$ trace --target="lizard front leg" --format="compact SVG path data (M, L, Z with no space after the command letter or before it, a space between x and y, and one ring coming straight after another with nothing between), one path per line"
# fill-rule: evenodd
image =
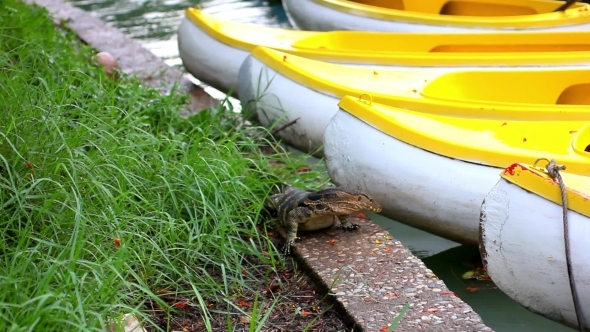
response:
M349 217L349 215L339 215L338 218L340 221L340 227L344 230L350 231L355 230L357 230L360 226L357 224L351 223Z
M289 255L291 252L291 248L296 240L299 240L298 236L297 238L298 223L299 225L297 216L293 213L289 213L287 219L285 223L286 233L286 240L282 248L283 255Z

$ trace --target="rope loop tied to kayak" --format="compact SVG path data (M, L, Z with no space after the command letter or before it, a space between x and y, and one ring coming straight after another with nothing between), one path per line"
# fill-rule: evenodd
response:
M361 94L358 99L360 101L365 103L369 105L372 105L372 98L370 94L368 94L364 93L366 94ZM367 100L363 100L364 95L365 96L369 99Z
M579 331L581 332L585 331L584 318L575 283L572 269L569 232L568 208L568 204L565 185L559 171L567 169L565 165L557 165L555 159L548 160L547 158L540 158L535 161L533 166L536 167L537 163L542 160L547 161L546 170L547 174L558 183L561 191L562 207L565 249L566 263L570 288Z

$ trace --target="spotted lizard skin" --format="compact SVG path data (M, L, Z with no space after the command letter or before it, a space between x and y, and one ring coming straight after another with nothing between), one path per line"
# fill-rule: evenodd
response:
M349 214L366 210L374 212L381 212L381 206L366 194L354 189L343 187L328 188L315 191L304 190L286 185L282 193L271 195L267 201L267 206L277 210L278 219L286 229L286 241L281 251L286 255L290 254L294 241L298 240L297 230L314 230L336 226L340 220L340 227L345 230L356 230L359 226L349 221Z

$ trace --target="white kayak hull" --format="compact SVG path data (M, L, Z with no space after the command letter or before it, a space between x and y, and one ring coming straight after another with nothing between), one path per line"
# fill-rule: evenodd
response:
M200 80L225 93L231 92L235 95L237 80L237 74L243 61L249 54L249 52L218 41L193 24L190 20L184 17L178 29L178 39L179 55L187 71Z
M248 56L240 69L238 83L238 92L243 108L254 111L258 119L263 126L270 126L277 123L275 129L298 120L294 123L275 134L288 144L300 150L320 156L323 136L325 128L338 107L337 105L340 99L336 96L309 88L284 76L270 68L253 56Z
M496 182L501 169L458 160L426 151L396 139L374 128L345 111L340 109L327 125L324 137L324 152L327 169L332 181L340 186L347 186L361 189L374 198L383 208L382 214L409 225L461 243L474 245L478 244L478 229L480 208L482 200Z
M480 250L489 275L498 287L505 293L526 308L550 319L577 328L577 324L566 266L565 250L562 215L562 206L526 190L501 178L486 196L481 208L481 237ZM571 257L574 279L585 318L586 329L590 332L590 273L590 219L572 210L568 211Z

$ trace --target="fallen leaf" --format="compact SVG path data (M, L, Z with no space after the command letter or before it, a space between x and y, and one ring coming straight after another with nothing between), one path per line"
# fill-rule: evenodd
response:
M297 169L297 172L301 173L302 172L307 172L311 171L311 168L306 166L304 167L300 167L302 168Z
M164 294L168 294L172 292L171 290L167 289L159 289L158 291L157 289L155 293L159 295Z
M390 235L386 235L383 237L387 240L393 240L393 237Z
M119 238L114 238L114 246L116 247L120 247L121 243L121 239Z
M437 308L432 308L430 309L425 309L421 311L423 312L437 312L440 310Z
M376 239L373 241L377 244L382 244L383 242L377 239Z
M477 268L474 270L468 271L463 274L462 277L464 279L488 280L491 280L488 275L486 270L482 268Z
M34 165L30 162L27 161L26 164L27 168L28 167L31 174L34 174Z
M379 332L387 332L389 328L389 326L384 326L380 328Z
M365 301L370 302L368 301L372 301L372 298L370 297L365 297L364 300Z
M188 308L189 304L188 306L188 301L182 301L184 302L179 302L174 304L173 307L179 308L180 309L184 309Z
M333 239L331 240L330 240L327 242L331 245L335 245L336 241Z
M243 269L242 268L241 272L243 275L247 275L247 271Z
M386 295L385 294L385 298L390 299L398 297L399 296L395 293L390 293Z
M239 301L237 304L239 305L237 306L249 308L252 306L247 302L243 301Z
M386 249L385 247L385 252L389 253L389 251L390 253L392 249L390 248L392 247L387 247Z
M284 271L280 274L287 276L289 276L293 275L294 271L293 269L289 269Z
M457 296L457 294L455 292L451 291L444 291L440 293L443 294Z
M277 283L274 283L270 285L265 292L268 293L278 290L280 287L281 286Z
M309 315L313 313L313 312L303 309L301 310L301 314L307 316L305 315Z
M469 286L465 289L470 292L475 292L479 290L480 288L472 286Z

